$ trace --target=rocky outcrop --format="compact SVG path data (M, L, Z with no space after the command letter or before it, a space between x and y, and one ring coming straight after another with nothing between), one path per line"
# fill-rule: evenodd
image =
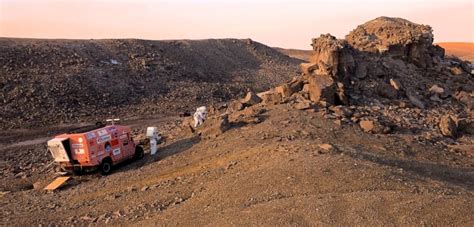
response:
M380 17L360 25L346 36L346 40L352 47L361 52L375 53L382 54L386 54L397 57L402 57L407 59L419 66L425 68L429 66L433 66L433 57L443 58L445 50L438 46L433 46L433 38L432 28L427 25L420 25L401 18Z

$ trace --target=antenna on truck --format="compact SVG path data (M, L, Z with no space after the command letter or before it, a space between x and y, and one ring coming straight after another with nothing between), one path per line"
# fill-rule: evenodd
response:
M118 118L114 118L116 119L106 119L106 122L111 122L111 125L115 125L115 122L117 122L121 120Z

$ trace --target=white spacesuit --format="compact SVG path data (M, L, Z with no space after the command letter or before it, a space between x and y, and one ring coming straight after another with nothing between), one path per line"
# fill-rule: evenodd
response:
M195 128L201 125L206 120L207 116L207 108L204 106L200 106L202 107L197 108L195 113L194 114L194 128Z

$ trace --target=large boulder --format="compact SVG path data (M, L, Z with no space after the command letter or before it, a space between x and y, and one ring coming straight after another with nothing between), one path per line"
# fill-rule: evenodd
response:
M309 84L308 87L310 100L314 102L325 101L331 104L335 104L335 100L336 88L334 81L329 77L327 76L317 75L315 76L310 76L308 79Z

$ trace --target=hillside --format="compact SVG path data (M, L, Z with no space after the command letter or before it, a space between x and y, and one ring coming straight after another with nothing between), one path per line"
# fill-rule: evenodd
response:
M312 54L312 52L311 50L307 50L289 49L275 47L275 49L281 53L291 57L305 61L309 61L310 58Z
M129 118L138 115L150 115L194 110L197 106L226 101L237 94L241 94L248 89L259 91L287 80L296 74L298 61L283 55L271 48L251 40L224 39L220 40L186 40L164 41L136 40L44 40L12 39L2 38L0 42L0 94L0 128L11 128L26 127L64 123L75 123L85 120L93 121L111 117Z
M468 60L469 61L474 62L474 43L464 42L444 42L440 43L436 43L445 49L447 55L453 55L458 57L464 60Z

